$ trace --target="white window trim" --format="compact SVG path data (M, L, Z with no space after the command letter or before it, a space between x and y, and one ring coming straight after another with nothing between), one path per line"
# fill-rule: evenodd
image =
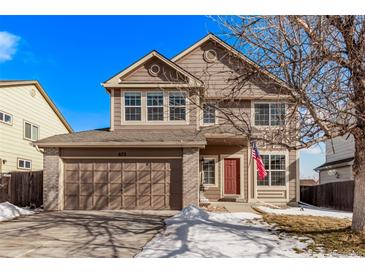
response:
M260 150L259 148L260 155L284 155L285 157L285 185L283 186L272 186L271 184L267 186L258 186L257 183L258 180L257 175L257 168L256 163L253 159L254 163L254 176L255 188L258 190L263 190L267 189L274 190L287 190L287 194L289 194L289 152L285 150Z
M185 106L186 110L186 120L179 120L175 121L169 119L170 112L169 109L169 94L175 92L182 92L184 91L169 90L171 91L154 90L152 89L147 91L138 91L126 90L121 92L121 107L120 111L121 115L121 125L188 125L190 121L189 116L190 108L190 104L188 96L186 96L186 102ZM151 121L147 119L147 93L153 93L162 92L164 97L164 120ZM125 121L125 93L133 93L131 92L141 93L141 121Z
M5 124L8 125L13 125L13 115L4 111L0 110L1 113L3 113L4 120L0 120L0 122ZM7 115L11 117L11 121L10 123L5 121L5 115Z
M26 140L32 141L36 141L40 139L40 126L31 122L27 121L28 120L23 120L23 138ZM27 138L25 135L25 124L27 123L31 125L31 138ZM32 132L33 132L32 130L33 126L38 128L38 139L33 139Z
M213 123L205 123L204 120L204 103L203 106L200 110L201 114L200 125L203 127L211 126L219 124L218 123L218 113L216 108L214 109L215 113L214 116L215 114L215 122Z
M200 158L201 161L202 159L209 160L214 160L215 170L214 168L215 176L215 180L214 184L203 184L204 176L204 172L202 164L201 166L201 170L202 174L201 179L202 177L202 182L201 182L204 187L218 187L219 171L219 159L218 155L201 155Z
M287 113L288 107L287 103L286 102L268 101L251 101L251 123L254 127L259 128L277 128L283 126L283 125L271 125L271 104L284 104L285 114ZM256 125L255 122L255 104L268 104L269 106L269 125ZM284 122L284 126L285 126L285 120Z
M32 168L32 160L21 158L17 158L17 167L18 169L27 170L31 170ZM31 163L30 164L30 168L22 167L19 166L19 162L22 161Z
M146 94L146 106L145 104L146 110L146 122L151 123L155 123L155 122L159 123L164 122L166 117L165 116L165 111L166 97L163 91L147 91ZM152 108L155 107L162 107L163 109L163 120L148 120L148 108ZM148 94L151 93L161 93L163 98L163 102L162 106L148 106Z

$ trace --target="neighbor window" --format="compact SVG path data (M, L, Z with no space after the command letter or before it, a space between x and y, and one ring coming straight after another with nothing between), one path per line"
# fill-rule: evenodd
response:
M285 186L286 184L286 177L285 179L286 170L285 155L278 155L270 154L272 155L267 155L263 154L265 155L261 155L263 161L267 172L267 175L264 180L259 180L258 175L257 176L257 185L260 186Z
M175 93L170 93L169 98L169 119L172 121L186 120L186 100L185 96L181 93L177 93L173 92Z
M203 110L203 123L206 124L214 124L215 122L215 108L211 106L208 105L204 105Z
M18 159L18 168L21 169L31 169L32 163L30 160L20 159Z
M164 112L163 99L163 95L162 91L157 93L148 93L147 96L147 117L149 121L163 121L164 119Z
M33 124L28 122L24 122L24 138L34 141L38 140L39 136L39 127Z
M136 93L125 93L125 120L128 121L140 121L141 119L141 93L140 93L134 92Z
M255 125L260 126L267 126L272 125L270 126L282 125L284 124L285 116L285 104L281 103L257 103L255 104L254 105L255 121Z
M203 173L204 177L203 180L203 184L207 184L214 185L215 183L215 175L216 177L215 170L215 160L213 159L203 159Z
M0 111L0 122L1 122L11 125L12 123L12 119L13 121L12 115L8 114L4 112Z

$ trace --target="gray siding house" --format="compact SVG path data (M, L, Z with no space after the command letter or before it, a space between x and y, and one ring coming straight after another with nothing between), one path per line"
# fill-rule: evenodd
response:
M354 139L352 135L345 135L347 136L337 137L331 140L327 140L325 143L326 149L326 162L320 166L315 169L319 174L319 183L321 184L344 181L353 181L352 167L354 156L355 148Z

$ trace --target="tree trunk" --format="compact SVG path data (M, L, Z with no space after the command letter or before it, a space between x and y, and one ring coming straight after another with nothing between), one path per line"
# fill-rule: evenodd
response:
M355 142L355 156L353 168L354 180L355 180L354 195L353 220L352 218L352 230L357 232L360 231L365 231L365 139L364 132L357 132L354 134Z

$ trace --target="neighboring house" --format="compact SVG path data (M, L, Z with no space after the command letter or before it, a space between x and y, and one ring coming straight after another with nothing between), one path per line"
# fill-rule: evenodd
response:
M0 173L19 171L43 170L43 154L31 142L57 134L71 133L72 129L60 112L41 86L38 81L0 81Z
M170 60L154 50L102 84L110 96L110 128L54 136L36 142L38 146L45 149L44 192L44 207L49 210L76 209L180 209L190 204L199 204L199 191L211 201L227 200L250 203L260 200L275 203L296 203L299 199L299 160L297 151L289 151L283 148L259 147L269 175L264 181L257 180L255 165L252 159L250 142L230 125L221 121L214 109L205 107L203 111L196 106L198 99L196 91L205 89L205 101L222 99L228 87L227 82L230 77L240 75L235 63L256 66L243 55L215 36L210 34ZM285 111L287 97L278 93L278 82L272 79L272 85L264 85L252 82L236 100L223 102L227 108L243 107L256 126L276 126L272 115Z
M331 140L327 140L325 143L326 147L326 162L320 166L315 169L319 174L319 182L320 184L344 181L353 181L352 167L354 158L355 146L354 139L352 135L345 135L347 136L337 137Z

